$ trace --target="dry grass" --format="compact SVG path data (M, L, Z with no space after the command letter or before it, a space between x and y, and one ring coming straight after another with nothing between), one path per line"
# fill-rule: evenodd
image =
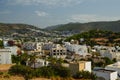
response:
M11 66L16 65L14 64L0 64L0 71L8 71L9 70Z
M29 80L92 80L90 79L79 79L67 78L54 77L50 78L52 79L42 78L34 78ZM9 78L1 77L0 76L0 80L25 80L23 77L19 76L10 76Z
M24 80L24 78L20 76L11 76L8 78L4 77L0 77L0 80Z
M21 76L10 76L9 78L1 77L0 76L0 80L26 80ZM29 80L50 80L52 79L42 78L34 78L32 79Z
M34 78L31 80L50 80L52 79L42 78Z

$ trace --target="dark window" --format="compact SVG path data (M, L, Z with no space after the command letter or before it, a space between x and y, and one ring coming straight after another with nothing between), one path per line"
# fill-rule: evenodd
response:
M53 50L53 52L56 52L56 50Z

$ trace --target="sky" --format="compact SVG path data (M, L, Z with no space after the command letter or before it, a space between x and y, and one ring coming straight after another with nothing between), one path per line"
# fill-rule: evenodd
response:
M120 0L0 0L0 22L3 23L22 23L27 24L34 25L40 28L44 28L50 26L61 24L64 24L72 22L77 22L84 23L88 22L103 21L113 21L120 20Z

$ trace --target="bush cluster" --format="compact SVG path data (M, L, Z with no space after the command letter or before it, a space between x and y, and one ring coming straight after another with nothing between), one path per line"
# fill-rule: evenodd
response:
M35 69L32 68L27 66L21 65L15 65L14 67L13 65L9 71L9 74L14 75L22 75L26 80L30 79L34 77L43 77L47 78L59 76L59 77L66 78L72 76L70 74L70 70L67 68L60 66L46 66Z

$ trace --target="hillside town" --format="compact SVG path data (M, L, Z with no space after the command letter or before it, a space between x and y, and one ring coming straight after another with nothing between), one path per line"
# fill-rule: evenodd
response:
M35 70L41 68L43 69L43 73L45 71L45 73L40 74L42 75L34 76L35 77L44 77L48 78L52 77L51 72L50 74L46 72L49 68L48 67L56 68L61 66L70 71L68 74L67 70L65 70L63 69L58 71L57 76L64 77L72 77L73 79L77 79L84 80L82 79L99 80L119 80L120 78L120 46L114 46L96 45L92 46L84 44L79 44L81 43L85 40L82 38L78 41L73 39L70 41L69 42L64 40L60 42L59 43L59 38L54 38L54 40L47 40L47 38L44 39L46 40L39 40L36 38L35 37L35 41L29 41L17 40L10 38L1 38L0 40L0 71L2 76L2 73L6 72L14 74L19 74L23 75L26 80L28 80L32 78L33 77L27 76L32 73L25 72L27 74L23 74L24 72L20 73L19 70L21 66L28 67L31 69L29 70L33 69ZM25 71L28 70L24 68L23 70ZM5 65L2 68L1 66ZM17 69L17 72L14 71ZM38 71L38 73L36 75L40 73ZM84 75L88 75L88 77L86 76ZM8 74L7 77L9 77ZM45 38L40 38L43 39Z

